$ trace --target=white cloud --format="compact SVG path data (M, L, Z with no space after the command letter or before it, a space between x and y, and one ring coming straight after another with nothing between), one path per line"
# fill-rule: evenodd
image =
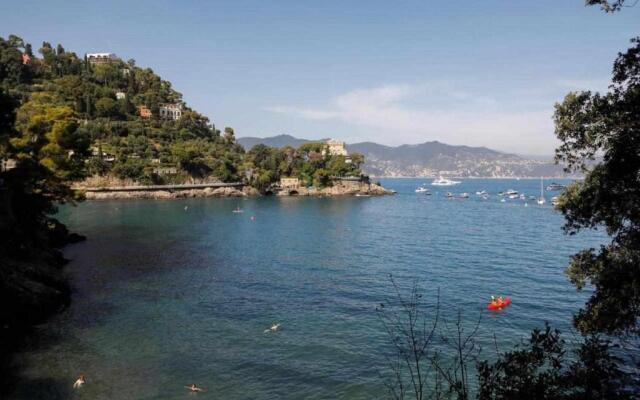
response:
M519 111L512 103L510 108L503 107L493 98L478 96L462 91L453 90L445 84L438 87L427 85L410 86L406 85L387 85L369 89L354 90L331 99L327 106L315 108L290 106L276 106L266 108L272 112L312 120L338 121L350 126L366 127L367 137L342 137L349 141L369 140L391 145L438 140L446 143L489 147L507 151L534 154L551 153L557 144L553 133L552 106L544 110Z
M557 80L556 83L557 86L563 89L567 89L573 91L592 91L606 92L611 82L609 78L604 78L600 79L565 79Z

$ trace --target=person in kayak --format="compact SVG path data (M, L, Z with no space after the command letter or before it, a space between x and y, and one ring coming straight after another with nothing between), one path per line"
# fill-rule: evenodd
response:
M507 304L506 303L506 302L502 295L497 297L497 298L493 295L492 294L490 304L491 304L496 307L501 307Z

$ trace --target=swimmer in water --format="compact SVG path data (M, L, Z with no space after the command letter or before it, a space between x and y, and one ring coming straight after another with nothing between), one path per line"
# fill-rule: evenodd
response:
M78 378L73 385L73 388L76 389L80 388L84 385L85 381L85 378L83 374L81 374Z
M270 328L267 329L263 332L266 333L273 332L277 332L279 329L281 325L280 323L273 323Z
M195 393L196 392L204 392L205 390L196 386L196 384L191 384L190 386L186 386L184 387L190 390L190 391Z

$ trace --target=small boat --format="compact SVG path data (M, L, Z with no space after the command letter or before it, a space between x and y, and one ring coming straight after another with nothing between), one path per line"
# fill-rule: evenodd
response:
M543 178L541 178L540 187L540 196L537 200L537 204L540 205L544 205L546 201L544 197L543 186Z
M354 197L371 197L371 195L369 194L358 193L354 195L356 196Z
M504 194L508 196L513 195L518 195L519 192L515 190L511 189L508 189Z
M565 185L559 184L554 182L547 186L546 190L549 191L557 191L565 189L566 187Z
M555 206L559 204L559 198L558 196L554 196L553 198L552 196L551 203L554 207Z
M431 183L432 186L451 186L456 185L462 183L459 181L455 181L451 180L441 177L438 178Z
M522 200L525 200L526 198L525 194L520 194L519 198Z
M231 212L236 213L243 213L244 211L238 207L235 208L237 209L235 209Z
M482 191L478 191L477 190L476 195L481 196L487 195L488 194L486 190L480 190Z
M420 187L414 190L416 191L414 192L419 193L424 193L428 192L428 189L423 187Z
M460 198L466 199L469 198L469 194L465 192L466 193L461 193L460 196Z
M503 203L506 202L506 199L502 198L500 201Z
M448 192L444 195L448 198L452 198L454 197L452 193L450 192Z
M507 307L511 302L510 298L508 297L504 297L506 298L500 298L493 300L487 304L487 309L493 311L498 311L503 309Z
M509 197L507 198L511 199L515 199L519 198L518 194L511 194L507 196Z

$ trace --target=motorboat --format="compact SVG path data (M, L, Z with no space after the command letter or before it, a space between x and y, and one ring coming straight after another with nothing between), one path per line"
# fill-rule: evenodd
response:
M415 191L417 193L425 193L429 191L427 188L422 187L418 187Z
M465 192L466 193L461 193L460 196L460 198L466 199L469 198L469 194Z
M486 190L480 190L482 191L478 191L477 190L476 195L481 196L487 195L488 194Z
M243 213L244 211L238 207L235 207L237 208L232 211L232 212L237 214L238 213Z
M519 196L521 200L525 200L526 198L525 194L523 193L524 194L520 194L520 196Z
M551 203L554 207L555 206L559 204L559 198L558 196L554 196L553 198L552 196Z
M519 198L519 195L517 194L512 194L508 195L508 198L511 199L515 199Z
M452 198L454 197L452 193L450 192L448 192L445 194L446 198Z
M441 177L438 178L431 183L431 185L436 186L451 186L456 185L462 183L459 181L455 181L451 180Z
M549 191L557 191L565 189L566 187L565 185L559 184L554 182L547 186L546 190Z
M517 191L512 189L509 189L503 193L508 196L513 195L517 195L520 193Z

